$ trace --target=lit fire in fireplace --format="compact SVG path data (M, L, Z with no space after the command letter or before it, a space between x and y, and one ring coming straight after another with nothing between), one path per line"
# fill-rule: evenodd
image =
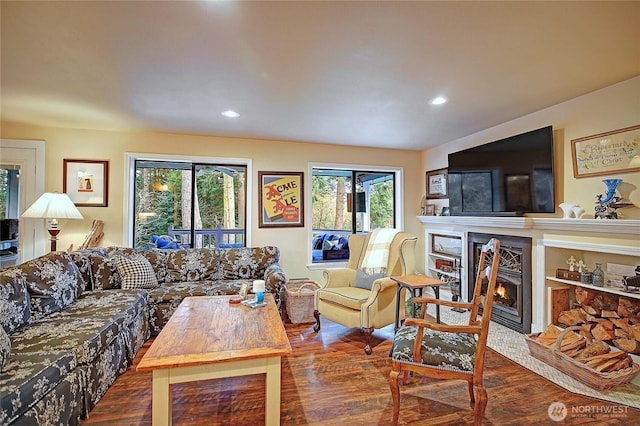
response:
M500 283L498 287L496 288L495 293L497 295L501 297L506 299L507 297L507 292L504 286Z
M511 307L515 305L516 300L510 296L506 288L501 284L503 283L499 283L495 290L494 295L494 303L502 305Z

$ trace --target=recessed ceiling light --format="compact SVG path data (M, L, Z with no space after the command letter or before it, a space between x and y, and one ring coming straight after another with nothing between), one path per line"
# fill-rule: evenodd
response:
M430 101L431 104L434 105L439 105L443 104L447 102L447 100L446 98L442 96L438 96Z
M232 110L227 110L220 113L224 116L228 118L236 118L240 116L240 114Z

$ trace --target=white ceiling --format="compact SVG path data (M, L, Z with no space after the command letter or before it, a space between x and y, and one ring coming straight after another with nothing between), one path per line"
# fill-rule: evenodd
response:
M123 130L149 130L194 134L221 135L417 150L439 145L630 78L640 74L640 2L373 2L359 1L309 2L192 1L156 2L15 2L1 1L1 120L51 126ZM428 103L436 95L445 95L450 102L436 107ZM219 114L228 108L238 111L242 117L230 120Z

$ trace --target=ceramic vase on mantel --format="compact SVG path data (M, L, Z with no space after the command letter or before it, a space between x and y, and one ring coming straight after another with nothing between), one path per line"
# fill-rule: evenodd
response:
M577 206L574 204L565 202L558 205L562 209L563 213L563 218L566 219L571 218L572 213L572 209Z
M577 205L571 209L571 210L574 215L574 216L576 219L580 219L582 215L583 214L585 213L585 209Z
M607 194L605 195L605 199L600 200L600 204L605 204L612 200L612 199L615 195L617 190L617 188L622 181L622 179L604 179L603 182L606 185L607 189Z

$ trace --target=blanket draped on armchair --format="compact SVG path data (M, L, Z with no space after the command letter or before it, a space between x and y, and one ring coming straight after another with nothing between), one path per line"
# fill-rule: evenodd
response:
M370 275L373 274L386 273L389 252L389 248L393 239L398 232L401 232L397 229L389 228L380 228L372 231L366 250L365 256L362 263L361 268L364 272Z

